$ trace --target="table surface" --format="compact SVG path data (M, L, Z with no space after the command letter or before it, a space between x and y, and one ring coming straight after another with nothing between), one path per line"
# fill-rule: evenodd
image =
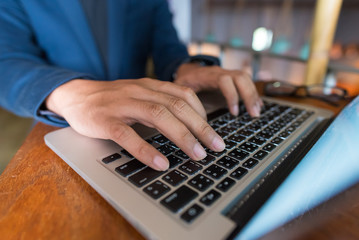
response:
M144 239L141 235L94 190L61 159L45 145L43 138L45 134L58 128L39 123L34 128L0 177L0 235L2 239L51 239L55 238L66 239ZM267 239L359 239L359 184L356 185L287 224L275 230L263 238ZM337 113L344 107L347 102L341 102L339 107L334 107L318 100L308 99L280 98L287 100L325 108ZM258 84L260 90L262 85Z

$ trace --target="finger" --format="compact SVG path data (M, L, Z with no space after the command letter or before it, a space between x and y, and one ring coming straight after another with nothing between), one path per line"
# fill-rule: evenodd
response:
M198 97L192 89L187 87L182 86L169 82L162 82L157 80L147 79L144 82L148 88L154 90L154 91L158 91L172 95L185 100L202 118L206 120L207 119L207 115L205 110L201 102Z
M184 151L188 156L195 160L203 159L207 155L205 151L201 145L193 135L189 129L185 125L185 124L178 119L163 105L151 102L139 100L136 100L136 106L132 104L132 109L130 114L132 118L137 119L141 123L147 126L155 128L168 138Z
M238 101L239 103L239 98L237 90L235 84L234 84L232 76L228 75L221 75L219 81L219 87L225 98L226 98L227 104L229 108L232 115L237 116L239 112Z
M137 159L147 165L156 170L160 171L164 171L168 169L169 163L165 156L164 156L157 150L151 145L142 139L132 128L116 119L113 119L106 124L108 137L115 142L125 149Z
M215 151L222 151L225 147L224 141L202 117L195 111L192 108L187 102L180 98L159 92L150 91L145 96L147 101L156 102L154 103L162 104L179 120L189 129L192 134L196 137L205 145L211 149ZM233 85L233 86L235 90L235 86ZM177 146L181 147L180 145Z
M261 99L259 97L258 93L254 84L251 78L245 74L238 74L234 76L235 80L235 84L243 100L247 110L251 117L258 117L260 114Z

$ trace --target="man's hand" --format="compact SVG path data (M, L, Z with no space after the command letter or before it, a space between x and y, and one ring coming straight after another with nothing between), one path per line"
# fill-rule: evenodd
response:
M167 170L169 163L165 156L144 140L129 126L137 122L156 129L172 141L194 160L199 160L205 157L206 153L196 137L205 145L215 151L222 151L225 145L222 139L206 122L206 111L192 89L172 83L149 79L127 80L120 80L108 82L76 79L62 85L51 93L46 102L47 108L65 118L72 127L79 133L89 137L113 140L142 162L157 170Z
M193 63L187 63L180 66L177 72L177 78L174 82L182 86L186 86L191 88L196 92L203 90L220 89L226 99L231 114L238 115L239 111L238 103L239 101L239 96L241 96L249 114L254 117L258 117L263 103L259 96L255 86L251 78L251 72L248 70L238 71L240 70L226 70L218 66L213 66L203 67Z

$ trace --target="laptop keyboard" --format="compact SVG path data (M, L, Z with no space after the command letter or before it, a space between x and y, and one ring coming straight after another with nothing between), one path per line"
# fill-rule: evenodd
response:
M137 160L125 150L111 155L101 160L106 165L124 157L130 160L114 168L118 176L132 184L166 209L174 214L178 215L181 220L187 223L191 223L216 202L234 186L246 175L254 171L259 163L265 161L272 151L300 127L305 120L314 113L300 109L265 101L260 118L252 118L245 110L245 106L240 106L241 114L236 117L229 114L228 110L222 109L209 116L209 123L224 140L226 145L225 151L215 152L205 147L208 157L199 161L193 161L181 150L164 136L159 134L146 140L168 158L170 164L169 170L162 172L154 170Z

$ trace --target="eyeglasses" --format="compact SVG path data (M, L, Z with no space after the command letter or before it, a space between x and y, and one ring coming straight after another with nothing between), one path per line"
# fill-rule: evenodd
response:
M284 82L277 81L273 81L265 84L264 91L265 95L270 96L282 96L305 97L309 97L318 99L326 102L335 106L338 106L337 102L342 99L346 99L349 97L346 89L338 87L330 87L323 85L318 84L306 86L306 85L297 86Z

